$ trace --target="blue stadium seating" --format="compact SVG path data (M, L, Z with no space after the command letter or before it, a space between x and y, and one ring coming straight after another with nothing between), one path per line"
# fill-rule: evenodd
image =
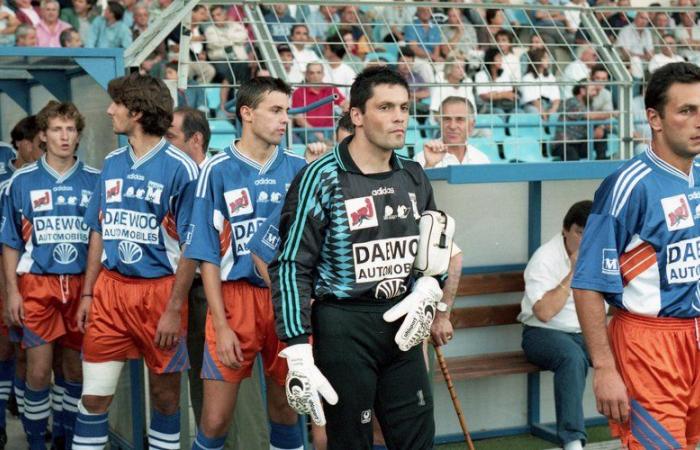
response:
M503 145L505 159L508 161L529 162L549 162L553 159L543 156L541 143L538 139L531 137L511 137L506 138Z

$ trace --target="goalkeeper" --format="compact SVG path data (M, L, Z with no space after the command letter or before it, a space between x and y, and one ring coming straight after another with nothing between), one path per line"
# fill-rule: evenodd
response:
M451 260L459 267L459 257L450 259L452 229L441 214L428 217L438 242L436 254L425 255L420 248L425 245L418 227L422 212L435 209L431 185L418 164L398 157L392 150L403 147L409 112L408 84L395 72L387 68L370 68L359 74L352 86L350 112L356 133L304 170L294 180L287 195L279 223L280 237L275 236L276 227L269 228L261 240L268 246L279 244L279 254L269 267L278 335L289 346L281 352L289 367L286 389L289 404L301 414L310 414L318 425L326 424L329 450L372 448L372 415L376 412L389 449L432 449L434 433L433 399L420 344L430 333L436 311L441 311L439 337L445 342L453 337L440 284ZM427 273L444 272L438 276L416 275L413 265L418 255ZM452 301L456 283L448 283ZM308 341L313 333L313 349Z

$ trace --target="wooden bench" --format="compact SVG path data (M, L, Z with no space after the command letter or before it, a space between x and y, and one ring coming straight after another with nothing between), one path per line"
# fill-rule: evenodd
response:
M489 353L473 356L465 356L446 358L452 380L476 379L490 376L540 372L539 368L527 361L522 351ZM514 304L492 305L455 308L451 314L451 321L455 330L462 329L518 324L517 317L520 311L520 302ZM460 280L457 296L468 296L520 292L524 291L523 271L489 274L463 275ZM435 380L443 380L438 366L434 374Z

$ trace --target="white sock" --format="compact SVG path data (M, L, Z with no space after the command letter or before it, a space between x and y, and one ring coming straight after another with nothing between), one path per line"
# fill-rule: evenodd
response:
M580 440L576 440L566 443L564 446L564 450L582 450L583 448L582 444Z

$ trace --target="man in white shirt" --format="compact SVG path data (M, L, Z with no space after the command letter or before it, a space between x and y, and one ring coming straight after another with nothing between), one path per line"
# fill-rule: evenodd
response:
M330 71L330 82L337 87L343 93L346 98L349 98L350 87L358 74L347 64L342 61L346 53L346 49L340 36L335 35L328 38L327 42L324 46L324 56L328 63Z
M653 55L653 39L651 31L649 27L649 18L648 13L640 11L636 15L633 23L626 26L620 30L617 40L615 44L625 60L630 62L630 70L634 78L643 79L644 72L644 68Z
M562 232L540 247L530 259L524 273L525 291L518 320L524 324L522 347L529 361L543 369L554 371L554 386L557 435L564 450L581 450L587 439L585 428L582 401L590 359L580 328L570 285L585 225L593 203L587 200L578 202L571 206L564 219Z
M663 45L660 46L660 52L655 54L649 62L649 72L652 73L657 69L667 64L675 62L682 62L686 60L683 57L676 53L674 53L674 49L678 47L674 36L670 34L663 35Z
M596 51L591 45L583 45L577 48L577 59L567 65L560 77L561 81L572 82L564 86L564 98L567 99L573 96L572 91L574 86L583 80L587 80L590 76L592 67L598 62L598 56Z
M474 119L473 110L468 100L463 97L450 96L441 103L440 114L437 118L441 128L441 139L426 142L423 147L423 151L415 156L414 160L426 168L438 168L462 164L487 164L491 162L485 154L473 146L468 144L468 138L474 127Z

